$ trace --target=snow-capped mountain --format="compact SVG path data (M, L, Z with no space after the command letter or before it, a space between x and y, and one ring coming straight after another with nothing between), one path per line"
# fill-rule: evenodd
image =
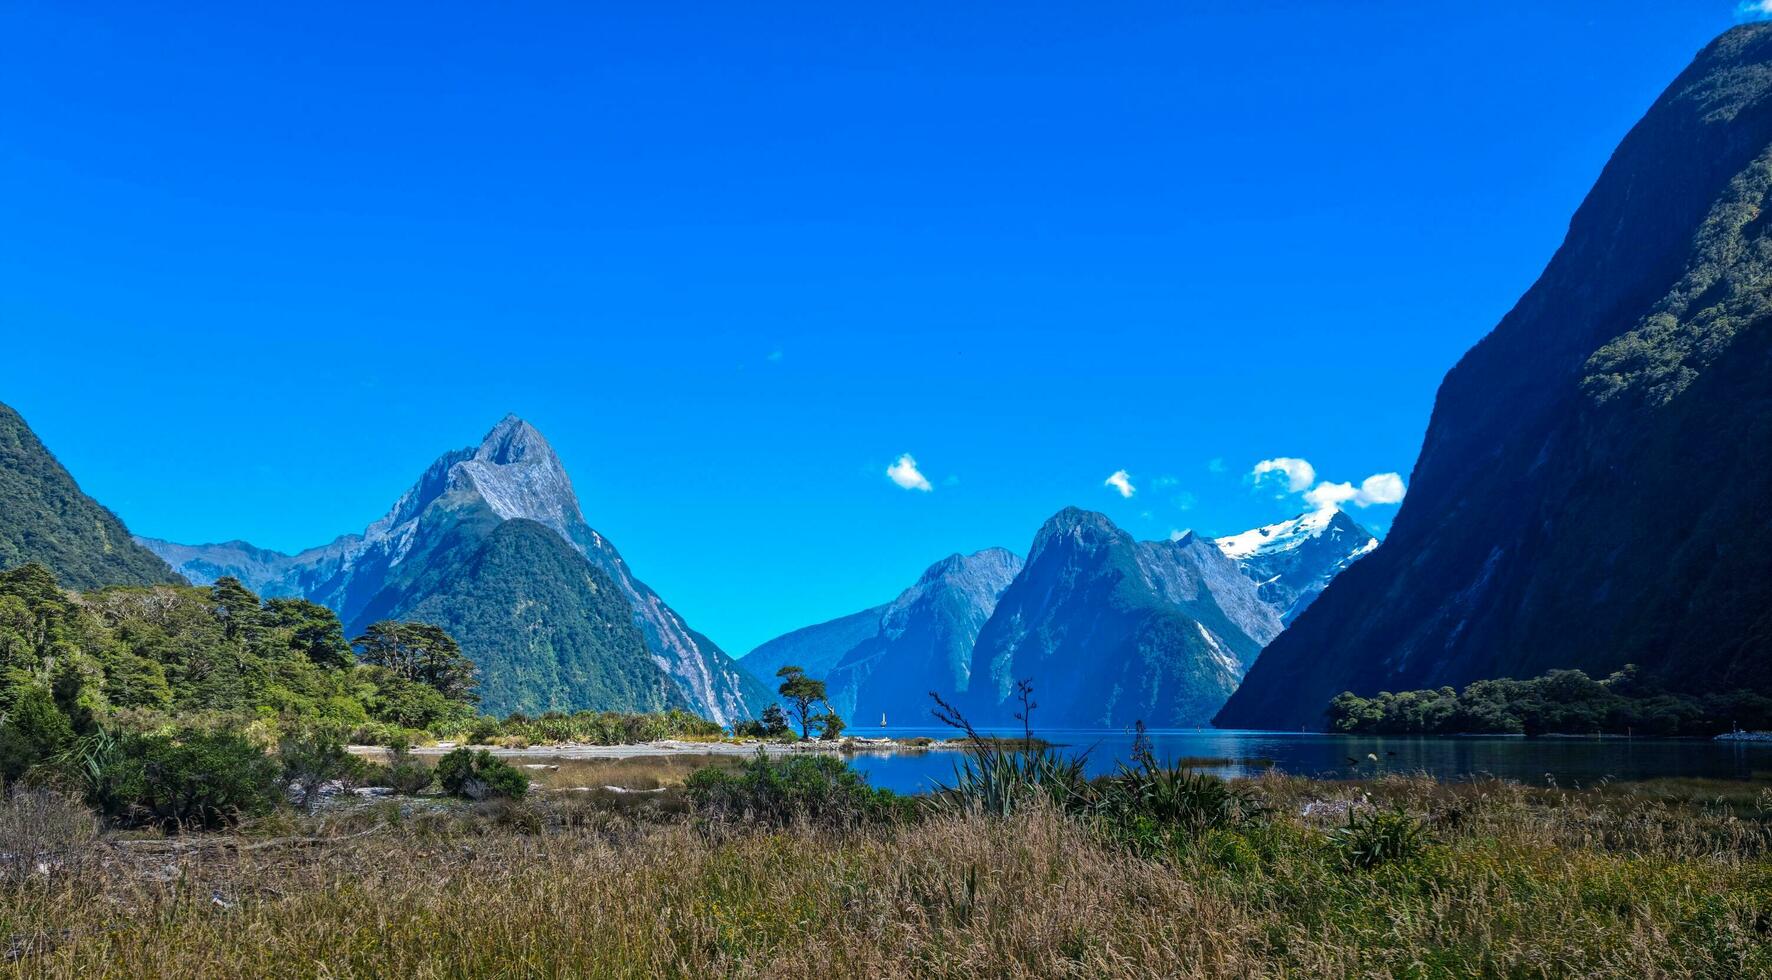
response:
M1378 546L1378 539L1339 508L1329 507L1300 515L1290 520L1215 539L1214 543L1225 556L1236 562L1246 575L1256 582L1261 599L1274 607L1288 626L1323 590L1336 575Z
M681 689L686 702L702 715L723 723L760 711L761 686L714 644L696 632L633 573L611 543L586 523L570 479L554 450L534 427L512 415L493 428L478 446L452 451L438 458L383 516L359 535L346 535L325 546L290 557L235 541L224 545L186 546L146 539L141 542L175 566L191 569L193 582L231 574L268 595L299 595L333 608L352 630L413 608L434 594L447 593L457 564L478 556L474 549L500 524L517 520L533 522L550 530L610 580L620 592L653 660ZM549 646L549 657L574 656L556 643ZM474 636L457 636L472 657ZM574 707L624 707L598 704Z

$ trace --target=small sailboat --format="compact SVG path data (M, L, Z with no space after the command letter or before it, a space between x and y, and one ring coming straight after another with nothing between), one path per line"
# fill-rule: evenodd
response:
M883 710L880 725L883 728L887 727L887 719L886 714Z

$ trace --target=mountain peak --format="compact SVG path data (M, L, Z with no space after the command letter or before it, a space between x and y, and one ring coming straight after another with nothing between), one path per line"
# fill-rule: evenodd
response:
M449 467L449 490L472 489L503 519L526 518L543 524L568 537L567 527L583 519L571 482L558 456L538 430L514 414L508 415L491 430L470 457Z
M1240 560L1256 555L1296 549L1305 541L1318 537L1333 526L1365 534L1364 530L1337 507L1330 506L1301 514L1283 521L1215 539L1220 550L1229 557Z
M1104 514L1072 506L1065 508L1046 521L1035 536L1027 561L1031 563L1048 547L1065 542L1091 550L1103 547L1114 539L1128 536Z
M940 560L928 567L919 578L917 586L927 585L940 579L978 569L1019 567L1020 559L1012 552L1002 547L992 547L970 554L955 553Z
M537 429L515 414L508 414L483 438L473 457L497 465L507 465L520 462L532 456L554 457L552 447Z
M1117 531L1118 529L1111 519L1104 514L1074 506L1068 506L1052 516L1041 526L1040 535L1061 534L1087 529L1101 531Z
M1244 573L1257 583L1261 597L1281 611L1283 621L1289 625L1322 591L1331 579L1378 546L1377 538L1339 508L1332 506L1310 511L1284 521L1211 540L1209 544L1237 563Z

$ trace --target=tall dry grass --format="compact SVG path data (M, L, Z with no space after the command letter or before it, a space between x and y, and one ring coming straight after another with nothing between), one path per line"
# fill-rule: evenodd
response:
M1750 798L1726 804L1615 792L1549 793L1496 783L1449 787L1413 778L1338 785L1269 775L1254 786L1274 811L1261 826L1238 832L1209 830L1173 852L1143 858L1110 843L1087 823L1037 804L1003 819L961 812L934 814L916 824L831 833L807 828L709 835L690 820L609 808L569 793L514 806L407 813L394 804L313 820L280 817L237 835L165 839L77 838L88 859L0 884L0 939L11 970L25 976L688 977L1239 977L1417 976L1717 977L1772 976L1772 867L1767 823ZM1433 842L1419 861L1356 873L1338 861L1328 835L1351 808L1395 805L1419 817Z

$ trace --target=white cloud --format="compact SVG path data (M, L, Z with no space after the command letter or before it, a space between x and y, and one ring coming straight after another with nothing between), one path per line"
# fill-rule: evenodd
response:
M1104 485L1115 490L1124 498L1131 498L1137 491L1130 481L1129 473L1123 469L1114 472L1104 481Z
M1213 474L1221 474L1227 471L1227 467L1225 461L1222 457L1215 457L1206 462L1206 469Z
M1153 486L1160 489L1179 485L1180 479L1172 475L1161 475L1152 481Z
M1197 503L1197 499L1192 493L1186 492L1182 492L1171 498L1171 502L1181 511L1188 511L1194 508Z
M1370 475L1362 482L1356 503L1360 506L1400 503L1405 496L1406 488L1400 475L1394 472Z
M1369 475L1357 488L1349 482L1333 483L1325 480L1303 495L1306 503L1318 510L1350 504L1363 508L1376 505L1395 504L1401 502L1406 492L1406 488L1401 478L1396 472Z
M1747 22L1772 20L1772 0L1743 0L1735 7L1735 19L1739 22Z
M1305 500L1313 509L1322 510L1339 506L1355 499L1359 492L1350 482L1334 483L1325 480L1303 495Z
M1170 541L1178 541L1187 536L1191 532L1184 529L1172 529L1169 538Z
M1270 474L1282 474L1287 482L1287 491L1295 493L1304 491L1311 486L1316 476L1315 468L1306 460L1288 457L1277 457L1258 462L1250 474L1259 483Z
M902 455L886 469L886 475L902 489L926 492L932 491L933 487L929 480L921 473L914 458L907 453Z

